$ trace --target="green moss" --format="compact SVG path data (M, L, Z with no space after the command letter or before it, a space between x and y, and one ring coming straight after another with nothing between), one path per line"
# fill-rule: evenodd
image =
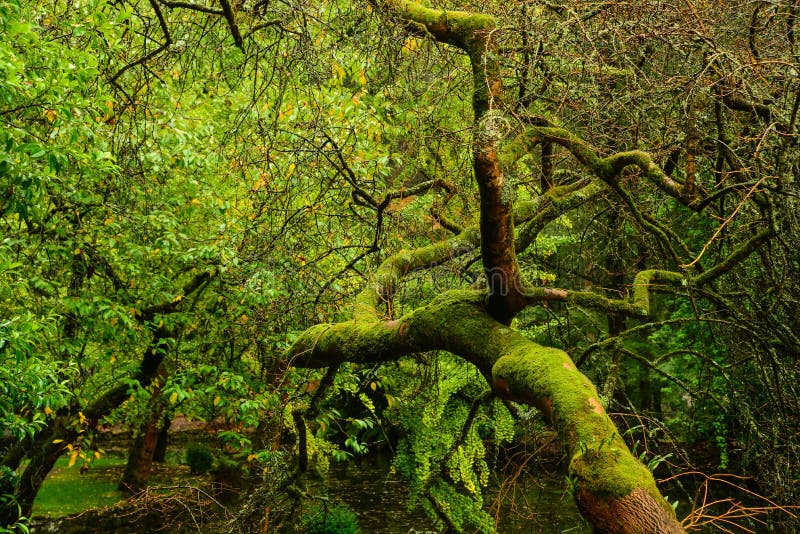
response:
M644 270L636 274L633 285L633 304L644 312L649 315L650 311L650 299L649 292L653 283L657 280L661 282L665 282L678 285L685 284L685 280L681 274L673 272L661 270Z
M555 127L535 127L534 129L543 137L566 148L583 164L593 169L602 161L596 153L582 140L567 130Z
M573 456L570 465L570 473L578 478L578 483L586 486L596 495L603 495L611 497L623 497L629 495L634 489L641 488L662 502L663 500L655 485L652 475L649 470L631 455L624 446L620 447L613 443L599 448L590 448L584 451L580 451Z
M626 497L638 488L648 493L670 513L669 506L660 494L651 473L630 453L602 407L594 387L588 379L578 371L566 353L557 349L539 346L525 339L519 340L512 332L510 342L504 346L504 356L497 361L493 368L494 383L503 382L513 397L540 405L557 430L571 457L570 473L577 478L579 487L598 497Z
M506 383L511 395L534 402L543 408L571 451L580 442L590 442L607 438L615 432L615 428L603 410L594 387L586 377L579 372L567 354L559 349L539 346L520 336L507 342L503 356L495 364L492 371L493 377Z
M390 1L390 6L395 8L403 19L422 25L437 39L460 47L469 53L475 37L475 32L489 30L496 27L496 20L489 15L477 14L461 11L447 11L428 8L419 3L400 0Z
M524 156L531 152L542 140L537 130L531 128L523 132L510 141L504 144L498 154L498 159L505 171L512 168L515 163Z
M568 297L568 301L575 304L599 310L629 315L646 317L648 313L648 308L637 305L635 300L633 304L621 299L610 299L600 294L588 291L571 291Z

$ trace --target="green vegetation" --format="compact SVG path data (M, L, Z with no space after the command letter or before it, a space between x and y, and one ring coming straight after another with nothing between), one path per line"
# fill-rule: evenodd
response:
M200 445L190 445L185 452L185 462L189 467L191 474L203 474L209 472L214 465L214 461L215 461L213 453L205 447Z
M153 466L174 435L190 426L204 436L181 457L193 474L211 473L208 500L163 497L165 525L180 528L175 505L243 534L279 526L302 529L297 514L325 495L315 482L330 465L378 452L392 454L392 470L408 480L408 506L425 510L439 527L458 532L493 532L499 507L486 501L486 487L496 483L507 496L540 456L553 459L586 520L598 531L680 533L710 526L736 532L800 530L791 505L800 499L800 391L800 261L800 90L800 15L795 2L624 3L499 1L265 0L7 0L0 3L0 532L24 532L32 512L55 515L116 501L118 484L134 497L161 475ZM111 436L125 436L126 459L107 457L99 444ZM323 507L324 522L349 531L352 513Z
M125 497L117 490L119 473L126 459L118 456L106 456L94 461L90 469L82 473L79 464L69 467L69 458L63 457L57 462L37 496L37 500L33 509L33 515L38 516L58 517L78 513L89 508L100 508L114 505Z
M358 534L360 531L358 525L357 516L347 506L340 504L330 506L318 506L309 511L306 515L303 521L304 534Z

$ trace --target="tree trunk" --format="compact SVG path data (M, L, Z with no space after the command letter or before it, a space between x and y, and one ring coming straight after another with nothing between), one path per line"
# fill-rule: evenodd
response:
M154 411L141 426L129 452L127 464L119 485L117 489L135 494L145 489L148 485L153 460L158 441L160 431L158 424L161 414Z
M41 486L57 460L63 453L65 443L77 439L77 433L75 429L65 427L65 419L58 417L37 434L25 456L28 461L14 489L14 502L6 502L0 509L0 525L5 526L13 524L20 517L30 517L35 499Z
M145 489L148 484L155 452L158 444L160 432L159 424L163 418L165 408L161 390L166 380L166 374L163 364L160 369L158 378L154 381L152 394L148 403L149 411L147 418L140 427L130 449L125 470L117 489L135 494Z
M160 428L155 449L153 456L153 462L164 463L166 460L166 454L168 443L168 433L171 426L171 419L169 415L165 415L163 419L161 428Z

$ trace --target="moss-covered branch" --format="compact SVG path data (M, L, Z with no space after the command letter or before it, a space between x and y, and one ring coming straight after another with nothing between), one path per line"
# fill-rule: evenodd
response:
M643 151L620 152L603 158L583 140L568 130L550 125L544 126L532 126L502 147L501 161L505 167L509 168L537 145L544 141L555 143L565 148L585 167L598 177L610 184L615 184L624 170L631 166L638 167L644 177L670 196L693 208L700 201L685 186L666 175L660 167L653 162L651 156Z
M499 110L503 97L503 88L496 46L493 36L496 30L496 20L491 16L460 11L446 11L427 8L418 3L401 0L387 0L386 5L411 29L431 36L438 41L456 46L465 52L470 59L473 81L473 168L480 195L480 212L481 256L489 290L489 312L500 321L509 322L525 305L525 300L519 289L524 286L514 250L514 227L512 197L509 184L498 160L499 144L506 134L508 121Z
M594 386L578 370L565 352L535 344L514 330L496 321L486 312L483 292L455 291L443 294L430 303L397 320L386 322L368 322L358 321L313 327L304 333L289 351L293 364L309 367L324 367L350 361L363 363L386 361L424 351L445 350L463 357L474 364L491 384L495 392L508 399L537 406L558 432L570 458L570 475L575 481L578 504L585 516L603 532L620 533L649 532L677 533L682 531L668 502L661 496L649 471L633 457L603 408ZM642 530L642 524L653 526Z
M369 285L357 296L355 304L354 315L357 319L364 319L377 320L381 314L379 310L382 304L389 304L395 293L403 277L411 271L429 268L439 265L476 249L480 243L480 237L477 226L470 226L457 235L440 242L416 249L412 251L403 250L387 258L380 266L375 274L373 283Z
M518 253L529 247L546 225L554 220L564 213L577 208L599 195L608 188L599 180L593 182L584 182L582 187L563 186L554 188L539 196L541 200L537 208L537 212L528 218L528 223L519 230L515 242L515 248Z
M477 32L494 29L497 21L491 16L460 11L448 11L428 8L419 3L403 0L389 0L384 3L391 9L403 20L413 25L411 28L431 35L437 41L453 45L468 53L472 50Z
M737 248L722 261L703 273L695 277L693 281L697 285L704 285L716 279L722 275L728 272L736 265L745 259L762 245L771 239L775 234L774 229L770 227L761 231Z

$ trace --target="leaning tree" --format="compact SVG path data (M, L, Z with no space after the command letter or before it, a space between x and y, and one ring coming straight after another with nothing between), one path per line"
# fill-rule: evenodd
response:
M760 393L749 389L754 382L765 384L779 411L796 399L790 377L793 371L779 363L785 354L798 353L789 310L796 288L791 276L796 164L792 163L799 98L793 93L790 66L795 64L795 7L760 5L746 15L715 6L673 6L657 3L642 6L550 5L476 6L489 14L429 8L411 1L373 2L381 20L395 22L405 33L433 43L447 62L468 61L471 74L471 162L480 219L472 224L462 208L459 223L438 206L432 217L453 235L423 246L391 251L369 277L366 288L354 299L349 320L309 327L287 353L293 366L335 369L345 362L376 364L440 349L462 357L476 367L498 397L537 407L558 433L568 457L575 498L583 515L601 532L680 532L684 530L648 471L630 452L603 406L618 391L620 358L628 358L684 390L688 397L714 406L729 426L717 435L722 450L736 427L742 436L760 425L747 407ZM603 397L563 349L534 343L514 327L514 318L532 307L593 310L608 319L602 338L574 344L581 364L599 350L610 349L611 359ZM525 256L554 221L571 212L591 239L603 235L613 244L585 243L570 265L561 252L555 270L573 282L562 290L525 276ZM450 263L462 270L479 256L483 277L470 288L448 291L405 309L395 301L406 279ZM379 230L384 213L394 200L448 187L446 161L436 160L441 173L390 191L359 187L359 176L349 173L355 203L375 210ZM625 340L638 332L658 330L668 323L702 325L681 331L687 344L655 356ZM457 77L444 71L426 78L426 83L449 85ZM685 377L664 362L692 358ZM683 316L671 315L664 307L683 300ZM791 432L775 430L772 437L783 444ZM747 28L747 44L731 28ZM753 283L765 290L756 295L750 290ZM668 302L653 293L673 295ZM736 384L749 384L744 395ZM602 220L605 234L595 229Z
M362 363L384 362L428 351L444 350L469 360L489 382L494 392L505 399L537 406L556 429L569 455L569 472L575 479L575 498L584 516L602 532L682 532L672 507L660 493L650 472L631 454L605 410L594 385L578 369L565 351L533 343L509 325L524 308L551 302L568 302L635 317L647 317L649 310L649 292L654 281L679 285L692 278L677 272L645 269L636 276L632 299L611 299L594 292L571 291L533 285L524 278L516 255L534 242L537 231L568 209L587 203L610 189L621 191L622 177L633 168L671 198L687 205L696 205L700 198L693 188L666 175L645 151L623 151L604 157L571 132L539 117L523 122L508 108L498 34L502 33L494 16L430 9L412 2L385 2L386 16L402 23L411 32L451 46L468 56L472 77L472 164L479 194L480 223L461 228L453 226L455 235L442 241L389 255L374 273L374 278L352 303L352 320L310 327L292 346L288 355L294 366L335 368L345 362ZM485 288L447 291L398 318L391 313L394 296L405 275L448 262L479 249L485 280ZM542 143L564 147L584 170L583 176L571 183L553 186L530 201L514 202L514 169L518 162ZM417 190L374 196L356 189L357 194L380 213L396 196L418 194ZM438 185L432 180L416 185L420 191ZM748 250L742 250L730 262L747 255ZM704 281L715 276L706 272Z

